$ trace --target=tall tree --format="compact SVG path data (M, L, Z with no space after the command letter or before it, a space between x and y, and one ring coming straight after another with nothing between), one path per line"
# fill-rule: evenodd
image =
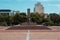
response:
M42 16L40 14L36 13L32 14L31 15L31 19L34 23L35 22L39 24L42 23Z
M50 14L49 13L49 18L55 23L53 24L58 24L59 22L60 16L58 14L54 13Z

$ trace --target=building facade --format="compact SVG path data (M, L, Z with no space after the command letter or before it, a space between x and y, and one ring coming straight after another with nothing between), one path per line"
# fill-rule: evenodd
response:
M44 13L44 9L43 5L39 2L38 1L36 5L35 3L34 12L35 13L39 13L40 14Z
M44 18L48 18L48 14L44 14Z
M2 15L6 14L10 16L12 16L17 12L9 9L0 9L0 15Z

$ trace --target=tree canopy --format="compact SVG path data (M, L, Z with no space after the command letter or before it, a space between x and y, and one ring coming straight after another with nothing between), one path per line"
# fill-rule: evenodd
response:
M60 15L55 13L50 13L47 18L43 18L45 17L40 15L41 14L35 13L31 13L30 18L31 18L31 22L39 24L44 24L42 23L49 25L58 25L59 27L60 23ZM22 12L23 13L16 13L15 15L11 16L4 14L5 15L0 15L0 25L4 26L8 25L6 26L11 25L15 25L20 24L28 21L26 20L29 18L27 14L26 16L26 13Z

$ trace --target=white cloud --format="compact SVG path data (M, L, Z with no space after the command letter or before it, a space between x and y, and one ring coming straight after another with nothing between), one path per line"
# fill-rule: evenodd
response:
M54 0L56 1L60 1L60 0Z
M52 0L42 0L46 2L47 2Z
M55 6L60 7L60 4L48 4L48 6Z
M58 4L54 6L56 6L56 7L60 8L60 4Z
M30 0L32 1L36 1L47 2L60 2L60 0Z
M40 1L44 2L53 1L51 0L30 0L33 1Z

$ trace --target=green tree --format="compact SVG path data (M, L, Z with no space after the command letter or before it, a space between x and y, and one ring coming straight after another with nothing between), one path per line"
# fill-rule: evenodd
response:
M23 13L19 13L21 14L19 15L26 16L26 13L22 12Z
M14 18L14 24L19 24L21 20L21 17L19 13L16 13L13 18Z
M52 20L55 25L57 25L59 22L60 16L58 14L54 13L50 14L49 13L49 18Z
M26 14L27 13L22 12L21 14L20 12L21 20L22 18L21 22L27 22L27 18L28 18Z
M36 13L32 14L31 13L31 18L32 22L35 22L39 24L42 23L42 18L43 18L40 14Z
M0 15L0 25L4 25L5 24L6 25L7 24L8 26L9 16L10 15L4 14L2 15Z
M16 13L14 16L14 22L15 24L19 24L27 21L27 18L26 13Z

